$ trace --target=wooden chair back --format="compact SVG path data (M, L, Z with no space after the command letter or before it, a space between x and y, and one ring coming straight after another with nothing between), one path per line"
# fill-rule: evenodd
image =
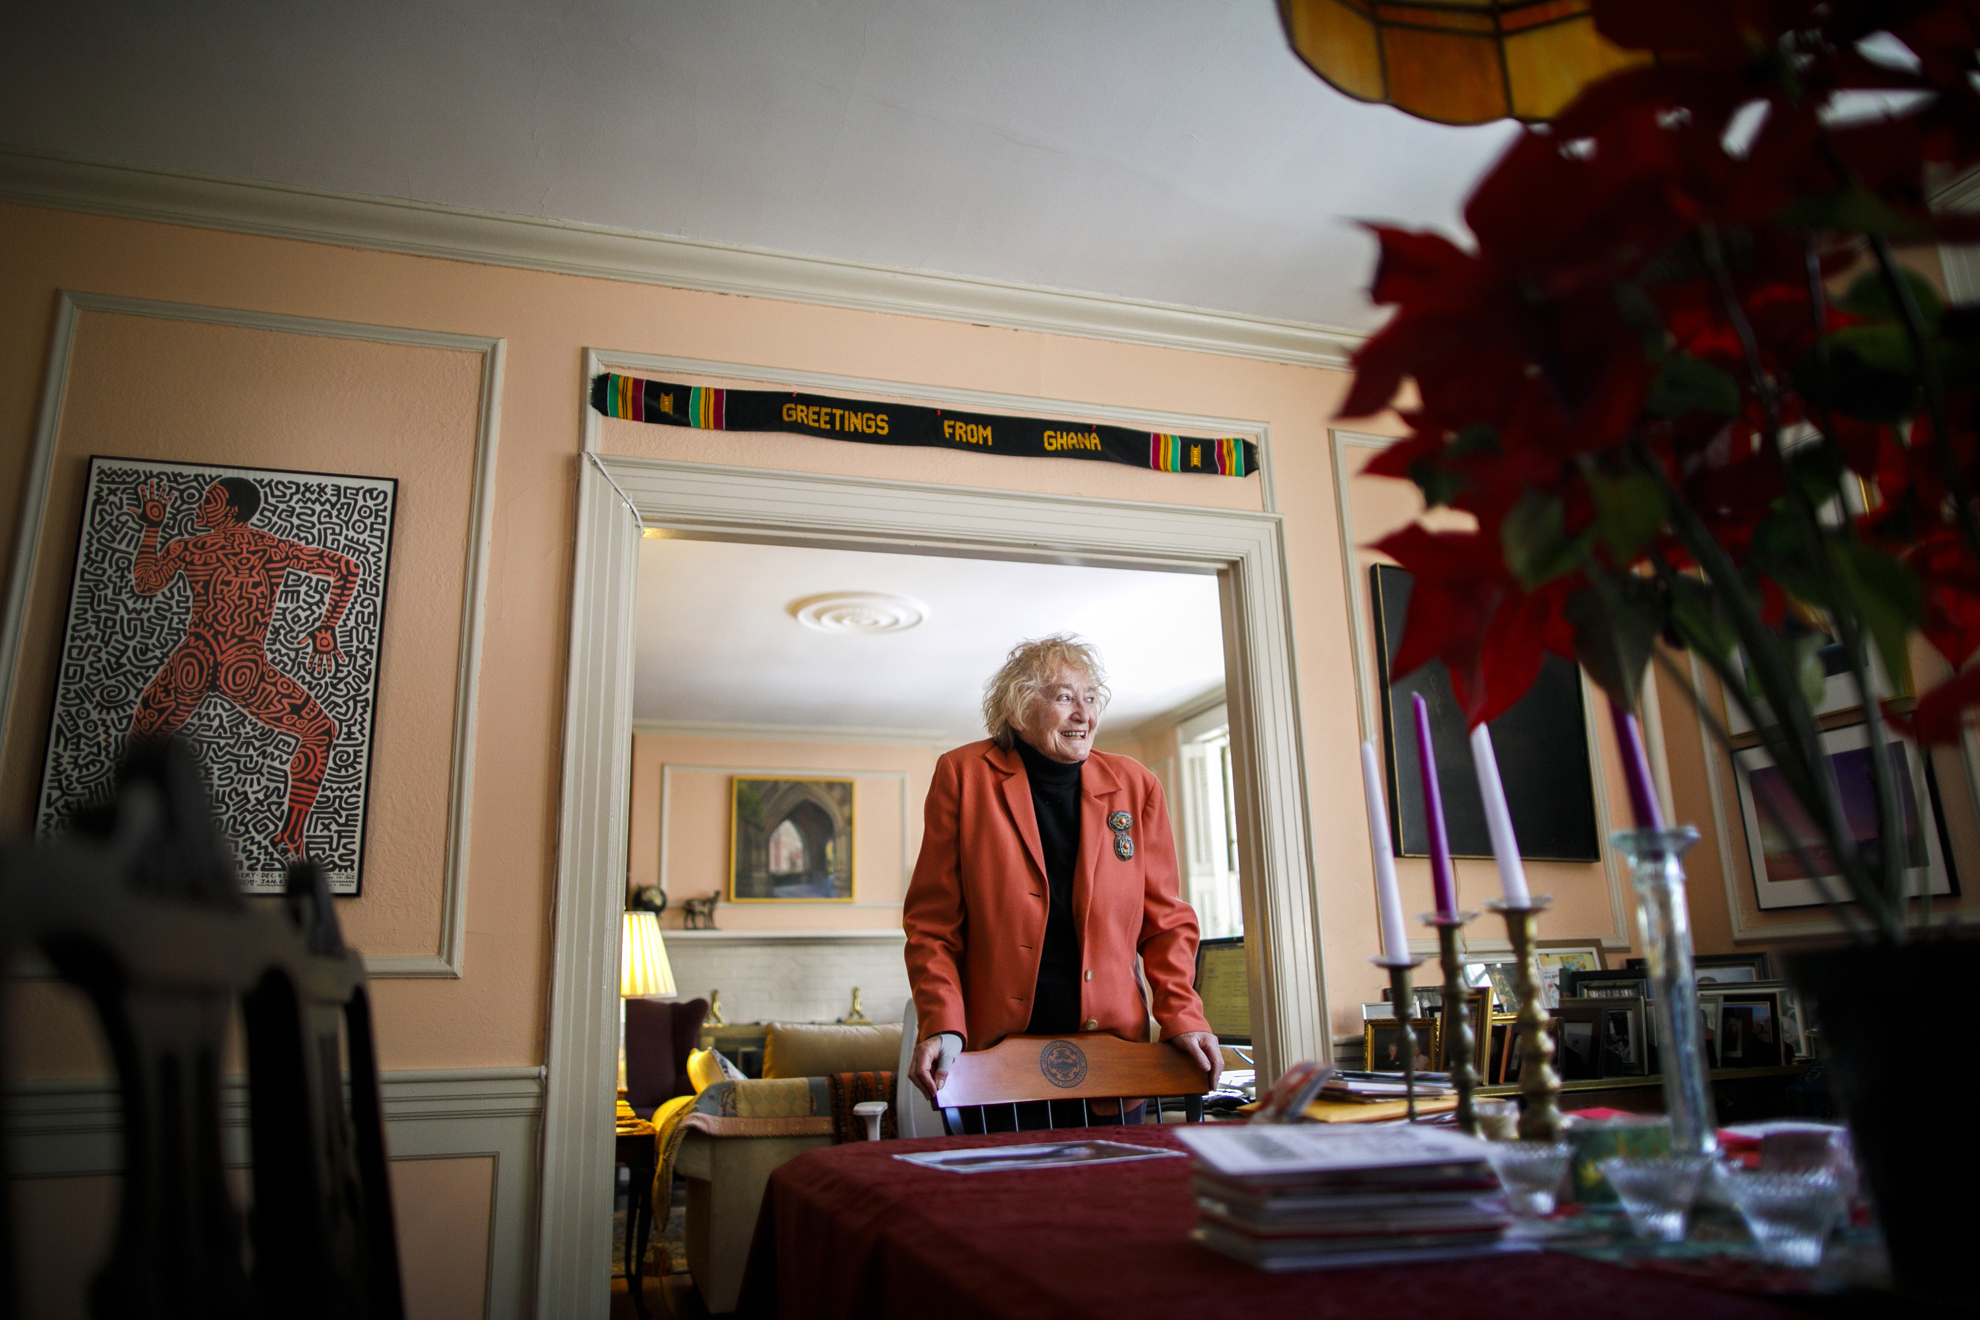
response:
M280 907L250 907L241 894L230 852L208 808L201 771L183 743L135 747L120 768L116 799L82 815L69 833L38 845L0 850L0 962L36 949L60 978L88 993L115 1063L123 1123L122 1187L114 1243L90 1287L88 1310L94 1316L144 1315L162 1320L401 1320L403 1308L368 991L362 958L343 944L325 878L314 865L292 865ZM244 1227L222 1168L222 1061L235 1008L245 1024L253 1198ZM0 1320L15 1316L20 1299L8 1288L21 1238L0 1218Z
M1164 1098L1180 1098L1186 1122L1202 1121L1202 1098L1216 1080L1171 1044L1132 1042L1102 1032L1067 1036L1012 1035L989 1049L958 1055L936 1100L950 1135L964 1132L963 1110L1003 1105L1014 1106L1033 1101L1081 1101L1083 1118L1091 1118L1090 1101L1113 1100L1124 1110L1140 1100L1154 1099L1159 1119Z

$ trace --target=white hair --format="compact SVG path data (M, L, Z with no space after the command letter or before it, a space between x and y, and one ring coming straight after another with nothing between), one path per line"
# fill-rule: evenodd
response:
M1103 710L1112 697L1105 680L1105 671L1096 647L1073 633L1058 633L1042 638L1023 641L1012 648L1000 670L984 685L983 716L987 732L998 746L1009 749L1016 738L1015 728L1027 707L1045 687L1056 681L1062 668L1069 668L1084 675L1097 692Z

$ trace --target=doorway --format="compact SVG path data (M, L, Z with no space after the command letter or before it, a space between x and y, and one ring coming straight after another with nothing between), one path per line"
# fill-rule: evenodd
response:
M1281 528L1276 515L1116 502L587 455L580 472L547 1069L538 1296L546 1314L594 1294L601 1315L611 1239L610 1206L596 1194L610 1178L617 1014L614 994L626 861L638 549L645 528L691 538L1216 575L1222 616L1238 862L1259 1068L1268 1081L1286 1061L1328 1057L1328 1041Z

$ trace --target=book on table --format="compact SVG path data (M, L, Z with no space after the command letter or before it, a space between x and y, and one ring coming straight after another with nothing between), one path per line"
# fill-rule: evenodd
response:
M1179 1129L1176 1135L1196 1157L1191 1186L1199 1217L1194 1237L1205 1246L1267 1269L1298 1269L1476 1254L1505 1249L1504 1234L1510 1222L1482 1142L1449 1129L1404 1125L1362 1129L1299 1125Z

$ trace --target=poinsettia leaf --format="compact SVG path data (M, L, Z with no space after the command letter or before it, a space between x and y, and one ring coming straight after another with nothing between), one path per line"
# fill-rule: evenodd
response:
M1637 334L1646 357L1653 363L1662 361L1669 352L1669 331L1655 302L1642 285L1632 281L1618 281L1613 287L1616 305L1624 323Z
M1831 353L1836 356L1850 355L1874 370L1912 377L1917 373L1916 360L1904 328L1896 323L1868 323L1845 327L1828 336Z
M1700 410L1727 416L1737 415L1741 407L1740 390L1737 380L1723 369L1690 354L1676 353L1667 357L1652 384L1644 406L1646 411L1655 416L1672 418Z
M1561 610L1572 629L1576 656L1590 678L1618 703L1631 710L1636 706L1641 685L1656 639L1663 628L1664 617L1652 594L1626 586L1618 594L1624 598L1614 611L1593 587L1573 594Z
M1421 490L1427 509L1445 506L1469 483L1463 474L1451 470L1431 459L1424 458L1409 465L1409 479Z
M1598 537L1623 563L1631 560L1661 531L1667 512L1664 497L1656 482L1646 474L1638 472L1613 480L1596 477L1590 483L1598 514L1594 529Z
M1804 527L1797 517L1785 512L1775 512L1754 530L1751 541L1750 556L1753 566L1798 600L1824 608L1830 605L1815 548L1810 543Z
M1908 345L1902 345L1901 367L1889 370L1864 359L1848 341L1838 344L1834 335L1826 367L1812 349L1793 370L1796 387L1806 401L1849 417L1878 422L1897 422L1909 416L1918 408L1919 384L1912 369ZM1867 346L1881 358L1892 345L1879 340ZM1895 326L1851 327L1876 330L1902 332Z
M1882 271L1872 270L1858 277L1837 304L1842 309L1857 315L1899 321L1904 316ZM1943 306L1937 290L1921 275L1907 268L1900 268L1900 274L1909 288L1927 330L1936 329L1942 319Z
M1736 632L1721 610L1717 596L1709 584L1687 575L1680 575L1670 583L1671 622L1686 646L1716 659L1722 659L1731 654L1737 644Z
M1490 423L1478 423L1462 429L1447 445L1445 452L1454 459L1481 454L1497 455L1502 452L1498 427Z
M1587 534L1572 538L1565 532L1563 503L1558 497L1529 489L1506 515L1500 530L1505 565L1528 591L1576 569L1587 545Z
M1812 230L1851 230L1868 233L1880 233L1896 238L1924 237L1924 231L1918 224L1901 214L1865 188L1856 186L1835 193L1799 195L1773 217L1784 228Z
M1909 637L1925 620L1925 597L1923 585L1913 571L1885 552L1854 538L1831 541L1829 549L1834 573L1846 604L1869 632L1890 675L1905 690L1910 690Z

